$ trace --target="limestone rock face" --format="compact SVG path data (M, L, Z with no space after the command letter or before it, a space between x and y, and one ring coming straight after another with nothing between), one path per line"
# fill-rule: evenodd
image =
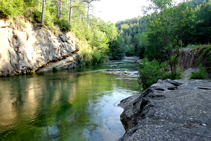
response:
M75 41L71 37L70 33L65 34L61 34L57 37L48 30L43 29L39 30L34 30L33 27L27 27L27 30L23 31L18 30L10 28L8 24L0 20L0 76L13 75L19 73L29 73L33 72L37 70L41 67L53 61L66 57L71 56L74 52L79 50L79 48ZM75 58L77 57L72 57Z
M75 68L79 65L78 64L77 58L78 54L74 54L70 56L65 59L62 59L62 60L49 65L45 67L38 70L38 72L44 72L53 70L54 67L58 67L60 70L63 69L68 69Z
M189 68L196 68L201 64L203 64L201 65L207 69L210 73L211 71L210 65L211 63L211 56L210 58L211 51L210 49L206 47L204 47L197 49L193 49L189 48L183 49L180 50L178 55L179 59L178 64L180 67L180 68L185 70ZM172 56L178 53L177 52L176 50L175 50L174 49L171 53Z
M157 140L166 141L183 141L181 140L189 141L198 140L202 141L206 141L211 140L211 85L211 81L205 80L178 80L174 81L170 80L160 80L155 84L153 85L145 91L140 95L136 95L125 99L121 101L120 106L124 108L124 111L121 115L121 120L125 128L126 132L124 136L119 140L124 141L159 141Z

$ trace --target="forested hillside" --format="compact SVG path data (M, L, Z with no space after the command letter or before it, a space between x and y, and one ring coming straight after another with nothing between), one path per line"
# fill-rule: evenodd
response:
M46 28L52 31L56 34L58 34L61 32L67 32L72 31L76 35L80 42L79 43L81 48L80 51L80 55L83 60L83 65L96 64L103 62L109 58L115 59L114 54L110 53L110 49L113 46L118 46L118 36L117 30L114 24L110 22L105 22L101 19L94 16L90 14L91 10L95 10L91 3L98 0L32 0L0 0L0 19L13 19L13 22L17 23L21 26L25 26L24 22L20 22L19 19L23 18L28 20L41 29ZM120 49L120 54L117 59L121 59L124 55Z
M191 1L187 3L181 3L177 5L172 5L172 0L166 1L160 1L150 0L154 5L148 9L153 9L155 12L149 15L142 17L135 18L117 22L116 26L121 37L124 48L126 51L126 55L137 55L141 57L141 58L146 57L150 60L156 59L162 61L167 60L170 50L180 48L186 47L192 45L209 44L211 37L211 2L206 1L198 0Z
M149 18L145 17L136 17L138 18L128 19L124 21L120 21L116 23L116 26L121 37L122 39L124 49L125 47L125 52L127 56L131 56L136 55L142 57L143 57L144 51L145 42L141 40L146 37L145 33L147 30L147 24L149 20Z

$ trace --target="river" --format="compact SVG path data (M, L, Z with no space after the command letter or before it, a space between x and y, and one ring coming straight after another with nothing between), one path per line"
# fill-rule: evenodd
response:
M109 69L118 69L126 71L133 71L137 69L136 64L126 61L109 61L109 62L96 66L92 66L76 70L68 70L55 72L9 77L0 77L0 140L11 141L48 141L87 141L117 141L125 132L120 120L120 115L124 109L118 107L118 103L123 99L132 95L138 94L139 87L137 82L137 78L124 75L114 75L104 70Z

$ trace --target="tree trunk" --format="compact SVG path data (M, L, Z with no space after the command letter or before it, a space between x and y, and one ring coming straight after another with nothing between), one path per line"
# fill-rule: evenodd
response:
M38 9L39 7L39 0L38 1Z
M73 0L70 0L70 8L69 19L70 23L71 22L72 10L72 5L71 7L72 1Z
M42 0L42 10L41 23L43 26L44 22L44 12L45 4L45 0Z
M58 11L58 18L60 19L62 15L62 2L63 1L59 0Z
M89 29L89 15L90 3L88 3L87 15L87 19L88 27Z

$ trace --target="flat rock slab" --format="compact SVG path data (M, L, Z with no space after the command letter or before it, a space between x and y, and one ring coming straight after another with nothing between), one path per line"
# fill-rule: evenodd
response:
M124 111L121 115L121 120L125 128L126 132L124 136L119 141L183 141L211 141L211 81L207 80L174 80L176 81L168 80L160 80L155 84L153 85L145 91L140 95L133 96L122 100L119 106L123 107Z

